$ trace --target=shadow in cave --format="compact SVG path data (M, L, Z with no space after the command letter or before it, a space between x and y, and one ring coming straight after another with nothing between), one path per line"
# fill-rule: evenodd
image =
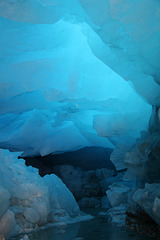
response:
M45 176L46 174L50 174L54 173L58 176L73 194L81 209L86 208L98 208L102 207L102 197L105 196L108 186L116 179L114 178L117 174L116 169L114 165L110 160L110 156L113 150L108 148L98 147L86 147L76 151L71 152L67 152L60 154L51 154L43 157L39 156L31 157L24 157L26 165L38 168L40 176ZM107 180L111 177L110 181Z
M105 168L113 170L116 170L114 165L110 160L110 156L113 150L114 149L99 147L86 147L79 150L70 152L66 152L61 154L50 154L46 156L42 157L42 156L27 157L23 157L27 166L31 166L39 169L39 174L43 177L44 175L54 173L54 167L60 165L69 165L80 168L84 171L100 169Z

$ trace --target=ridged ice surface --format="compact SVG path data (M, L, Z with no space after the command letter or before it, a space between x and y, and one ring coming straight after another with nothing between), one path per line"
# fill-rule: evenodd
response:
M132 144L143 130L147 130L151 109L147 102L157 99L156 93L159 88L157 84L153 100L149 95L157 83L153 80L148 83L147 79L152 77L141 69L141 64L147 66L147 60L144 64L139 58L136 46L132 46L134 54L130 60L131 50L127 48L129 42L123 42L123 31L116 25L115 21L111 22L109 10L105 9L102 4L100 9L96 8L92 9L96 3L81 3L67 4L62 1L51 2L35 1L22 2L16 1L2 1L1 5L3 10L0 25L2 37L0 39L1 62L0 69L1 74L0 91L0 147L24 152L24 155L46 155L50 153L74 150L87 146L100 146L113 148L118 144ZM138 81L138 85L142 85L140 94L146 97L146 102L135 91L135 82L127 80ZM113 35L113 29L117 26L121 40ZM47 20L50 16L55 16L55 10L59 17L56 21ZM142 74L135 69L136 63L145 76L145 89ZM103 40L102 35L108 36L108 40ZM105 22L110 25L110 29L105 27ZM134 73L130 71L131 61ZM123 65L126 60L125 71L123 69ZM103 19L106 10L108 15ZM119 45L125 44L126 49ZM98 14L103 8L102 15ZM44 9L43 14L39 9ZM94 16L90 16L93 10Z

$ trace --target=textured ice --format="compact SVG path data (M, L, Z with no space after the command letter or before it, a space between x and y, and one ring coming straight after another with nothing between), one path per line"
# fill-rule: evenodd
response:
M100 5L97 0L93 1L83 0L79 0L80 3L85 11L88 15L90 21L88 22L100 37L103 42L100 42L98 38L94 41L90 39L90 45L95 55L122 76L126 81L131 81L136 91L154 105L159 105L160 103L159 96L160 92L159 79L160 75L159 68L159 58L160 54L159 50L160 34L160 13L159 15L160 7L160 3L157 1L144 0L128 1L129 0L121 1L122 0L115 1L109 0L107 1L103 0ZM101 10L103 6L104 11Z
M118 143L132 143L139 135L141 130L147 130L151 110L149 105L142 100L135 92L132 86L130 85L108 67L95 55L90 43L96 42L96 49L101 47L102 42L100 38L87 23L69 19L61 19L53 24L39 24L16 22L1 17L0 25L3 36L0 40L1 59L0 72L1 81L0 86L0 147L4 148L8 148L14 151L24 151L23 155L46 155L50 153L69 151L75 150L87 146L100 146L113 148ZM16 0L13 7L20 3Z
M132 198L146 213L152 217L157 224L160 224L160 197L159 192L160 188L160 184L157 183L151 184L146 183L143 189L140 189L135 192Z
M159 151L157 154L157 146L159 149L160 91L160 1L138 0L133 1L125 0L32 0L25 1L12 0L0 0L0 122L0 148L8 149L22 152L23 156L43 155L68 151L73 151L86 146L97 146L115 148L111 157L118 170L124 169L124 158L128 165L142 166L141 170L151 182L159 177L155 166L151 172L152 161L159 166ZM79 210L73 197L58 178L52 175L41 179L34 168L26 168L22 160L18 160L7 152L2 151L0 162L0 222L1 236L7 238L14 228L16 232L33 229L50 221L59 221L59 216L68 218L77 215ZM155 199L153 213L159 206L159 199ZM65 203L63 193L67 194Z
M17 21L32 23L32 35L29 34L29 25L19 24L18 28L21 29L21 33L25 35L25 42L33 43L32 39L39 34L34 30L35 26L41 30L41 34L43 33L43 38L47 37L48 46L52 43L52 50L54 45L53 42L58 44L67 40L65 31L59 36L55 35L54 41L51 41L52 35L46 36L47 32L44 29L49 22L51 28L56 26L57 22L62 19L66 22L71 22L76 24L76 26L80 23L85 22L97 33L93 35L85 28L85 32L89 44L95 56L102 60L105 64L109 66L126 80L131 81L136 90L151 103L158 105L159 103L159 94L160 90L159 83L159 58L160 54L159 50L160 28L159 22L160 18L160 5L158 1L143 0L131 2L127 0L121 1L101 0L101 3L97 0L92 1L84 0L71 0L67 1L61 0L45 1L47 0L18 1L4 0L0 2L1 16ZM13 45L15 47L14 41L17 39L16 43L21 46L19 33L18 31L15 37L14 30L9 34L12 35ZM39 50L42 42L40 34L38 39L41 39L38 43ZM10 23L11 29L14 29L15 22ZM41 25L37 25L34 23L44 23L43 28ZM71 63L68 60L66 64ZM77 39L81 41L81 37ZM146 87L144 88L144 83Z
M44 178L41 178L38 173L37 170L31 167L26 167L23 161L17 159L18 153L10 153L6 150L0 150L0 237L4 237L6 238L12 233L18 233L36 229L37 227L45 224L49 222L58 222L63 220L55 216L58 211L63 211L64 220L75 217L79 215L79 208L72 194L62 182L56 175L49 175Z

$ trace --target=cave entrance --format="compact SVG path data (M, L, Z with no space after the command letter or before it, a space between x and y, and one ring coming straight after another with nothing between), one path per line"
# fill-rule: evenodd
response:
M73 194L81 209L88 208L109 208L109 203L106 197L106 191L108 190L108 186L116 180L120 179L122 173L118 173L114 165L110 160L110 156L113 150L114 149L99 147L86 147L79 150L71 152L67 152L59 154L51 154L43 157L39 156L31 157L24 157L25 162L27 166L35 167L39 169L39 173L42 177L47 174L56 174L60 178Z

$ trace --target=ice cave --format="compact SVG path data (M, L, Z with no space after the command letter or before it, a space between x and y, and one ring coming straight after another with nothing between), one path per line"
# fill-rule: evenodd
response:
M114 240L159 240L160 230L160 1L155 0L0 0L0 240L103 240L107 239Z

